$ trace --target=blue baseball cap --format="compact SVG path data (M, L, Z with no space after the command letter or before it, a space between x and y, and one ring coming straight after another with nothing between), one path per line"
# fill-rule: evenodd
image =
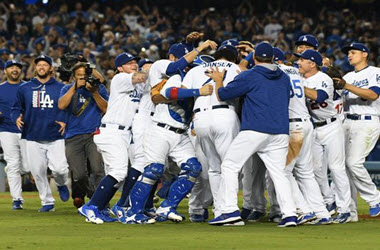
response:
M18 66L21 70L22 66L23 65L19 62L15 60L11 60L7 61L4 65L4 69L5 69L14 65Z
M236 40L232 39L228 39L228 40L223 41L221 45L218 49L218 50L227 49L232 51L236 54L234 55L238 55L238 51L236 47L240 43Z
M353 43L348 46L343 47L342 50L343 53L348 54L349 51L352 50L357 50L368 53L368 55L370 51L369 51L368 47L367 47L362 43Z
M33 43L34 45L41 44L41 45L45 46L46 41L44 37L41 36L41 37L36 38Z
M268 58L272 58L274 54L273 47L269 43L265 42L262 42L257 45L256 44L254 55L259 57Z
M153 61L149 59L144 58L144 59L139 60L138 64L139 68L141 68L146 64L153 64Z
M296 46L303 45L309 45L315 48L315 49L319 47L318 41L314 36L307 34L309 35L304 35L299 37L297 41L295 42Z
M11 51L10 50L6 48L2 48L1 50L0 48L0 55L2 55L7 54L7 55L11 54Z
M277 61L284 61L285 57L285 53L279 48L278 47L274 47L273 49L274 59L272 60Z
M172 45L169 50L169 55L171 54L175 56L176 58L180 58L182 57L191 51L190 49L189 51L189 46L185 46L187 45L181 43L177 43Z
M40 61L46 61L51 67L52 65L52 63L53 61L51 57L45 55L41 55L37 57L34 61L35 65L36 64Z
M190 67L195 67L200 65L204 63L207 63L215 61L215 60L212 56L206 55L201 55L197 56L194 60L190 65L192 66Z
M299 57L310 60L314 62L319 66L322 66L322 62L323 60L322 56L318 51L310 49L306 50L301 54L295 53L293 54Z
M116 67L120 67L125 64L133 60L134 60L139 63L140 57L135 57L131 54L127 52L125 52L120 54L115 58L115 65Z

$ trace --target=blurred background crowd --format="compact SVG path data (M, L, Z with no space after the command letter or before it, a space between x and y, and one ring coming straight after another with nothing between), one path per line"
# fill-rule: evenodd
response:
M195 1L187 2L166 0L158 1L151 0L133 1L109 0L95 1L91 0L83 1L47 1L18 0L14 1L1 1L0 6L0 66L7 60L15 58L23 64L24 80L33 77L33 59L40 54L47 54L53 58L55 67L59 66L62 55L66 53L80 54L95 65L109 81L114 75L114 57L124 51L155 61L166 57L171 44L179 42L193 30L205 33L205 39L211 39L219 43L227 39L246 40L255 43L266 40L287 52L287 59L291 54L295 42L301 35L312 34L319 39L319 51L330 59L343 73L352 70L345 55L340 51L341 47L354 41L364 43L371 49L369 65L380 66L380 42L378 18L379 1L321 1L316 0L306 1L268 1L268 3L257 3L246 0ZM5 77L0 75L1 81Z

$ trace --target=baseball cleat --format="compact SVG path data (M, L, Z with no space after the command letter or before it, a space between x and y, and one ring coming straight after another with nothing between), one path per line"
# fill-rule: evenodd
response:
M328 225L333 223L333 219L330 217L328 218L318 218L314 220L307 222L304 224L311 225Z
M316 213L310 212L312 213L303 214L299 215L297 219L297 225L301 225L307 222L315 220L317 218L315 214Z
M335 214L336 213L336 209L337 207L335 202L334 202L330 204L328 204L326 205L326 209L327 209L331 216Z
M158 216L160 216L170 220L174 222L180 222L186 219L185 218L185 217L178 213L174 208L170 207L162 207L160 206L157 210L156 212Z
M55 211L54 204L50 205L44 205L37 211L40 212L51 212Z
M109 208L106 208L100 211L100 218L105 222L114 222L118 221L118 219L111 216L112 214L113 216L113 214Z
M351 222L358 222L359 221L358 214L355 212L350 212L351 220Z
M86 218L86 221L96 224L103 224L104 221L101 218L100 212L96 206L92 205L86 205L86 204L79 208L78 211L79 213Z
M151 208L145 208L144 210L144 214L145 214L150 217L153 218L155 218L157 216L156 209L157 208L153 207Z
M297 225L297 217L295 216L291 216L289 217L285 217L279 224L278 222L278 227L296 227Z
M156 220L142 213L137 213L126 217L126 224L153 224L157 221Z
M190 214L189 216L189 220L192 222L197 223L202 223L206 221L203 214Z
M66 202L70 197L70 193L68 187L65 185L61 186L57 186L60 198L63 202Z
M369 209L369 213L371 217L376 217L380 215L380 203L379 203L375 205L370 207Z
M12 204L12 209L15 210L22 210L23 208L22 203L23 205L23 201L21 200L14 200Z
M252 212L252 210L248 209L247 209L243 207L240 213L241 218L244 220L246 220L248 217Z
M112 208L111 210L112 212L116 217L118 221L124 224L128 223L126 221L126 210L127 208L119 206L116 203Z
M239 221L232 222L223 224L223 226L244 226L245 224L243 220L239 220Z
M280 214L276 214L271 216L270 215L269 220L270 222L277 223L281 222L282 218L282 215Z
M266 214L258 211L254 211L247 217L247 221L250 222L256 222L263 218L265 215Z
M217 217L209 221L209 225L219 225L230 224L236 222L238 222L242 220L240 216L240 212L237 210L231 213L224 213Z
M351 217L349 212L347 213L342 213L338 214L338 216L333 219L333 223L340 224L338 223L344 224L342 223L347 223L351 221Z

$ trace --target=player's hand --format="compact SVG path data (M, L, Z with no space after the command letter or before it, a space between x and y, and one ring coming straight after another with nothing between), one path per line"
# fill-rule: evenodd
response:
M214 67L216 68L211 68L207 70L205 74L210 77L210 78L214 80L214 82L223 82L224 76L226 72L226 68L225 70L224 68L222 72L219 71L218 67Z
M333 80L334 88L337 89L344 89L347 83L346 82L344 79L336 77L333 77L332 80Z
M19 114L21 115L17 118L16 123L17 128L21 131L24 124L23 119L23 114Z
M236 46L236 47L240 54L242 54L244 56L249 56L247 55L251 52L254 52L254 49L250 46L246 44L240 44Z
M213 92L213 86L211 84L207 84L203 86L199 91L201 96L207 96L212 94Z
M60 125L60 129L57 131L61 133L61 135L63 135L65 131L66 123L58 121L54 121L59 125Z
M194 31L192 32L191 33L187 35L186 39L186 43L196 43L198 42L203 38L204 34L205 33L201 33L199 32Z
M199 51L203 51L204 49L211 48L213 50L215 50L217 47L217 43L211 40L206 40L205 42L200 45L197 49Z

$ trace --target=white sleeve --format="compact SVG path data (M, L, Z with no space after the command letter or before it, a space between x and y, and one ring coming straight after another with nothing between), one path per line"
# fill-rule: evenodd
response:
M372 74L369 79L369 81L368 88L373 87L380 87L380 68L375 67L372 72L369 73L373 73Z
M133 73L130 74L126 73L118 73L118 74L114 76L111 82L110 87L111 91L122 93L129 92L134 90L134 87L132 83L132 77Z
M319 86L317 86L317 90L322 90L326 92L331 100L333 97L334 87L332 79L327 75L325 74L321 81L319 82Z
M186 75L182 82L182 85L188 89L190 89L194 88L193 85L193 74L194 70L190 70Z
M149 71L148 81L147 81L151 87L153 87L162 81L166 77L166 72L168 65L172 62L168 60L160 60L153 63L153 64Z

